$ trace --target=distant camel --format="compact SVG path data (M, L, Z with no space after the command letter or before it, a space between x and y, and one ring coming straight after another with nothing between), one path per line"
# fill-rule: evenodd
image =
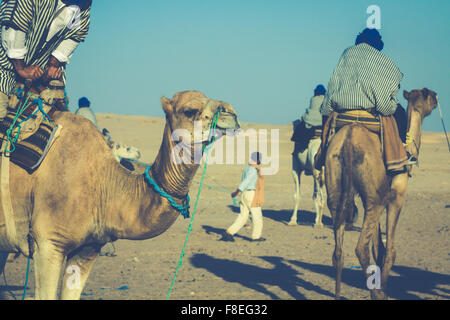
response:
M63 130L38 170L31 175L19 167L11 164L10 185L14 211L13 220L6 224L4 211L0 212L0 274L4 268L7 253L20 252L26 256L33 256L34 262L36 299L56 299L61 271L65 258L67 268L62 281L61 299L79 299L93 265L103 245L118 239L141 240L153 238L165 232L180 215L180 207L186 207L188 190L200 164L194 163L176 163L172 156L198 149L193 138L191 142L184 142L186 148L179 152L171 134L178 129L193 136L195 121L202 121L202 130L206 138L215 114L221 110L216 128L225 134L239 128L236 113L230 104L209 99L200 92L186 91L175 94L172 100L162 97L162 104L166 117L166 122L161 147L153 165L147 169L148 175L136 174L122 167L113 157L101 134L90 121L67 112L55 113L55 122L63 126ZM156 191L150 180L172 197L173 203ZM15 225L15 238L6 226ZM205 138L200 143L206 145L210 142Z
M108 145L111 149L117 161L119 162L123 159L139 160L141 156L141 154L138 148L131 146L129 146L119 142L114 142L111 137L109 132L107 129L103 129L102 133Z
M344 222L353 211L354 197L357 193L361 197L365 212L361 233L355 250L366 278L371 282L371 274L374 270L370 267L370 255L369 244L372 240L372 251L375 262L381 271L381 286L370 289L371 299L384 299L390 270L395 260L394 238L395 230L406 193L408 178L408 173L401 173L392 178L386 171L381 150L380 138L361 125L354 123L342 127L331 140L326 154L325 175L329 210L334 221L335 248L333 256L333 264L336 269L336 298L340 298L341 290L341 276L343 265L343 250ZM408 101L408 135L411 142L406 148L413 156L418 157L421 140L421 131L423 118L429 115L437 105L437 97L435 92L427 89L404 91L404 96ZM387 208L386 235L386 249L383 244L379 225L380 215Z
M297 225L297 213L300 203L300 189L302 172L307 176L313 176L314 182L314 189L313 198L316 215L314 227L323 228L322 218L324 207L324 187L323 172L315 169L314 166L314 158L321 144L321 136L310 139L308 147L304 150L298 150L298 148L294 148L294 152L292 154L292 171L295 187L294 199L295 203L295 207L288 225L293 226ZM299 125L297 120L294 124L294 132L296 124Z

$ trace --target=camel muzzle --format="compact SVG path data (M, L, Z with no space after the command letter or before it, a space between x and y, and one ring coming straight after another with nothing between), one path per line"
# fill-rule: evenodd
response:
M220 114L219 118L217 122L217 128L222 131L231 130L238 130L241 128L236 114L224 110L220 112ZM221 132L225 134L227 132Z

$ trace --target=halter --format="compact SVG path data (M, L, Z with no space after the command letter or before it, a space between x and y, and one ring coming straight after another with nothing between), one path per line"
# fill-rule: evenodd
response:
M183 206L176 203L171 195L167 193L161 188L158 185L150 175L149 172L151 168L151 165L147 165L144 176L146 180L154 189L158 193L169 201L173 208L179 211L180 213L185 219L190 217L190 211L189 213L190 205L190 201L189 194L186 194L185 205ZM208 145L215 141L215 132L220 114L224 109L223 107L219 107L215 113L212 120L210 134L208 141ZM205 147L203 150L204 151Z

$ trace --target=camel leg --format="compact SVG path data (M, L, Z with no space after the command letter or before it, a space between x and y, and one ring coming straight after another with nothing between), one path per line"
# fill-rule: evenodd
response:
M377 228L372 240L372 253L375 261L378 266L383 266L386 253L386 249L383 242L381 232L381 227L379 224Z
M390 202L387 208L387 218L386 239L386 253L382 270L381 283L383 290L386 290L387 286L387 282L389 275L391 269L395 261L396 255L396 251L394 247L394 238L395 232L399 217L404 201L406 193L408 178L407 173L403 174L400 174L395 177L392 182L392 189L395 190L395 196L394 200Z
M36 247L36 250L34 256L35 282L36 288L35 296L36 300L57 300L57 295L58 285L62 264L65 256L53 245L48 241L39 243Z
M5 252L0 252L0 274L1 276L4 271L5 267L8 257L9 253Z
M316 217L314 227L317 228L323 228L322 220L323 208L324 208L323 189L319 180L320 178L321 172L317 170L313 170L314 186L314 190L313 199L316 213Z
M369 246L370 242L376 234L379 223L380 216L384 209L384 206L380 205L369 205L367 206L362 229L355 251L367 281L367 279L371 276L368 272L368 269L370 265L370 251ZM380 289L371 289L371 295L372 299L384 299L385 297L384 292Z
M69 256L67 260L65 272L63 278L61 296L61 300L79 300L82 292L95 261L99 254L102 246L87 246L82 248L74 254Z
M336 271L335 294L335 299L340 299L341 289L341 281L342 271L344 263L343 254L343 244L345 228L344 224L341 223L340 225L335 225L334 229L335 243L335 249L333 255L333 266L335 267Z
M295 190L294 197L295 205L293 213L290 220L288 224L289 226L293 226L297 225L297 213L300 203L300 189L301 175L301 171L299 172L292 170L293 180L294 178Z

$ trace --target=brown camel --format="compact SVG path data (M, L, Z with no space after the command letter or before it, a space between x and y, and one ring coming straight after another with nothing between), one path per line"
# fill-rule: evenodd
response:
M167 199L156 192L143 175L130 172L121 166L114 157L101 134L90 121L70 113L63 112L55 115L55 121L63 126L63 130L39 169L31 175L15 165L11 165L10 184L17 234L16 239L8 240L4 215L0 210L0 265L0 272L3 271L6 253L19 252L28 257L32 255L34 262L36 299L56 299L60 275L64 259L67 258L61 291L61 299L79 299L91 269L103 245L118 239L141 240L155 237L166 231L180 215ZM173 131L180 128L191 135L194 131L194 121L201 121L203 133L208 132L214 115L220 107L221 112L216 127L224 134L227 129L239 129L236 113L230 104L209 99L200 92L186 91L175 94L172 100L162 97L162 106L167 118L161 148L149 172L154 181L180 205L185 205L190 185L199 165L194 162L177 164L172 159L175 142L171 140ZM66 271L73 272L78 271L79 278L74 283L73 274ZM201 142L202 146L208 143L207 135ZM194 148L193 140L190 148Z
M394 238L395 230L406 193L408 178L408 173L403 173L392 176L387 173L382 157L380 140L376 134L371 132L361 125L355 123L341 128L331 141L327 151L325 171L328 200L328 206L334 222L335 248L332 260L336 271L336 298L340 298L341 290L341 274L343 266L343 254L342 250L346 220L353 211L354 196L359 195L362 200L365 212L361 233L355 250L367 280L372 299L386 299L385 291L390 270L395 260ZM421 130L423 118L429 115L437 105L436 93L427 89L404 91L404 96L408 101L408 151L418 158L421 139ZM370 255L369 244L372 240L373 256L376 264L381 272L380 282L381 286L373 286L372 280L377 278L371 272L377 269L370 266ZM379 223L380 217L385 208L387 209L386 232L386 248L382 243Z

